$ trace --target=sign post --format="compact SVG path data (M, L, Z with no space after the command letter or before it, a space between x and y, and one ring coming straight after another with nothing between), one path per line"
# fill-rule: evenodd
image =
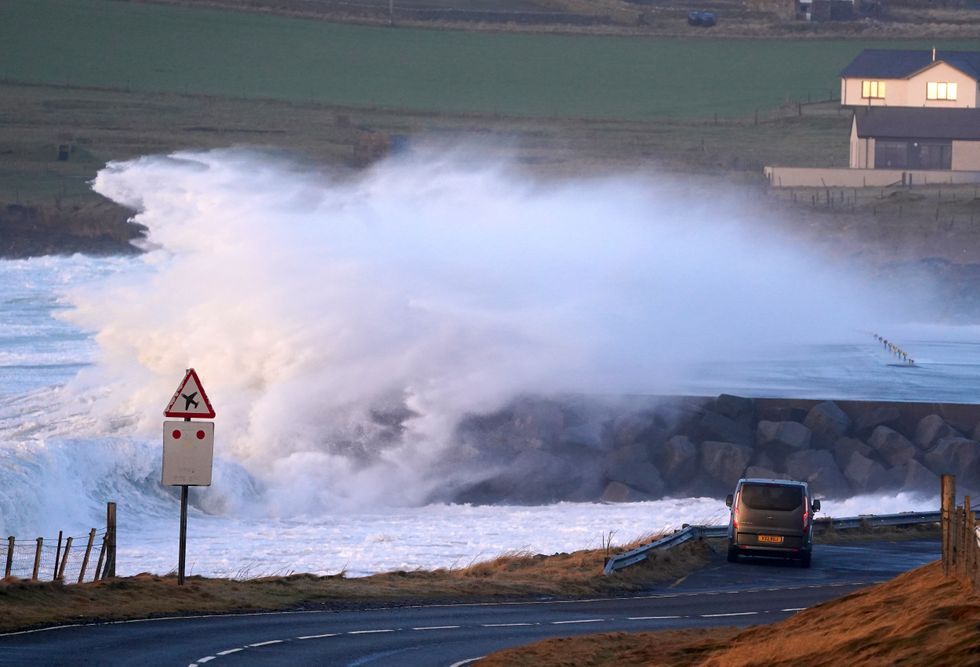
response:
M192 417L214 419L215 413L195 370L188 368L183 379L164 413L165 417L180 418L184 421L163 421L163 451L162 484L181 487L178 574L178 585L183 585L185 580L188 486L210 486L212 479L214 436L214 422L192 422Z

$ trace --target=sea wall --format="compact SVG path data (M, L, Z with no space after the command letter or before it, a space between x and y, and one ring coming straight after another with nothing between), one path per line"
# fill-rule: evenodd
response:
M860 494L907 490L932 495L938 492L938 474L956 473L960 489L980 489L980 406L956 404L760 399L723 395L716 397L522 398L498 413L470 417L461 424L457 434L460 446L444 463L466 481L447 484L437 495L439 500L479 503L540 503L566 500L624 502L670 497L711 496L724 497L741 477L784 478L808 481L818 497L841 498Z

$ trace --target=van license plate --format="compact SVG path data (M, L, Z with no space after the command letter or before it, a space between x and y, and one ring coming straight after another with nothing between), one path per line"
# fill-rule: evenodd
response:
M783 536L765 535L758 535L758 542L771 543L783 543Z

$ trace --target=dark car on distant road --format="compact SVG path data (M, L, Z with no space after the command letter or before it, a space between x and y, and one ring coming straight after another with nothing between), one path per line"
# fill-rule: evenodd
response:
M812 497L806 482L775 479L740 479L733 494L726 497L726 503L731 509L728 536L728 562L737 562L739 556L763 556L797 559L802 567L811 567L812 541L814 513L820 510L820 501Z

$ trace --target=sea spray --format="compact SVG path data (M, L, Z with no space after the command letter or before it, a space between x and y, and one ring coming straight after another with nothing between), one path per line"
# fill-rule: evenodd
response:
M432 153L384 162L357 176L304 169L278 155L229 150L179 153L110 164L94 180L97 192L137 210L136 220L149 228L145 254L133 269L72 291L70 321L96 334L98 362L73 381L73 391L99 390L91 410L102 420L130 417L133 436L149 439L159 430L159 407L186 366L197 368L218 411L218 452L262 481L267 509L275 515L363 504L411 504L421 502L435 483L426 473L454 443L454 427L465 414L492 412L520 393L656 393L670 390L699 359L727 360L761 353L772 346L852 339L864 321L881 316L881 300L870 297L859 278L776 240L769 226L748 219L731 200L692 203L668 176L621 176L554 183L535 181L507 165L482 163L463 153Z

